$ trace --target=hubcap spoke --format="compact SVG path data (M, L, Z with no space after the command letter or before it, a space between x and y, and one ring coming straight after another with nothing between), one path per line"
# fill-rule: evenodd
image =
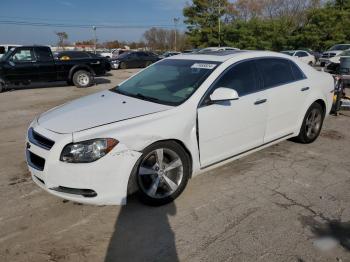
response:
M164 155L163 149L157 149L156 152L156 161L158 165L159 168L161 168L163 164L163 153Z
M156 174L156 171L150 168L140 167L139 172L140 175L151 175Z
M169 186L172 191L175 191L178 187L179 186L168 177L165 175L162 177L164 178L164 182Z
M147 193L151 196L155 196L159 185L160 179L160 178L161 177L157 176L149 189Z
M182 164L181 160L179 159L181 158L179 158L175 160L168 165L164 170L166 172L167 172L181 166Z

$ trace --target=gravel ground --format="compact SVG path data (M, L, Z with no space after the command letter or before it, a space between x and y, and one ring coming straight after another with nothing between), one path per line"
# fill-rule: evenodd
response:
M27 127L35 115L70 100L114 86L137 70L112 71L110 76L98 79L98 85L85 89L79 89L61 84L44 85L0 94L0 167L0 261L207 261L350 261L350 161L350 112L344 112L340 116L327 118L321 137L312 145L303 145L286 141L192 179L184 192L174 203L158 208L144 206L131 197L127 206L91 206L65 201L45 193L32 182L25 164L24 153L24 138Z

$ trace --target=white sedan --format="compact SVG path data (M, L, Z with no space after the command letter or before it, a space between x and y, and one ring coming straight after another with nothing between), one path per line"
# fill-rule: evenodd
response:
M288 51L282 51L282 53L295 57L296 57L305 63L310 65L311 66L315 65L316 61L316 60L315 56L306 51L302 50L292 50Z
M158 205L168 203L180 195L191 177L271 145L293 137L302 143L311 143L318 137L325 117L331 110L334 85L333 78L327 73L317 71L302 62L289 56L272 52L246 51L223 51L215 53L179 55L161 60L125 81L115 88L84 97L55 108L37 117L31 124L28 130L26 156L29 169L36 184L53 195L78 202L96 204L126 204L127 194L136 190L141 200L147 204Z

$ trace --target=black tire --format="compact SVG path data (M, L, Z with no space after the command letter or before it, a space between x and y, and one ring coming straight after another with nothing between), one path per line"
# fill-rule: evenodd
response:
M92 75L89 71L83 70L78 70L78 71L74 73L72 80L75 86L79 88L85 88L91 86L93 81L93 77Z
M171 141L165 142L158 142L151 145L144 150L142 155L135 165L132 176L135 180L138 189L137 194L140 201L147 205L156 206L164 205L173 201L182 193L186 186L190 177L191 167L190 168L191 162L188 153L178 143ZM159 150L163 151L162 163L164 160L164 165L161 170L155 171L158 168L154 166L158 163L157 156L152 153ZM178 161L181 160L181 165L172 168L171 171L166 171L170 164ZM146 170L150 170L155 173L142 174L141 169L142 167L145 171L145 165L149 165L150 168ZM155 187L154 194L152 197L150 194L151 189L155 185L158 178L158 183ZM174 188L169 185L169 179L174 183ZM171 159L171 154L176 155L176 159ZM181 175L181 179L177 177ZM150 187L146 188L148 184ZM177 178L180 181L176 181ZM156 196L158 192L159 196Z
M325 114L325 113L322 107L319 103L315 102L310 107L307 111L303 120L302 126L299 134L295 139L296 141L304 144L308 144L314 142L318 137L321 131ZM310 120L312 117L313 119L312 114L317 111L317 119L319 116L319 119L315 120L317 126L318 127L313 129Z
M0 93L4 92L5 90L5 85L2 83L0 83Z
M127 69L127 64L125 62L121 62L119 66L120 69Z

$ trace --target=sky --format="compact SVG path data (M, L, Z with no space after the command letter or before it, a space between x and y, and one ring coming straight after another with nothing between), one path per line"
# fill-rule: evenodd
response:
M80 0L8 0L1 1L0 14L0 44L38 44L53 45L57 43L57 38L54 32L59 32L63 31L67 32L69 37L68 41L72 43L79 40L88 40L94 38L92 26L97 26L96 33L99 42L114 40L137 41L141 40L144 31L153 26L160 26L166 28L174 28L174 18L180 18L178 29L184 29L182 10L189 0ZM22 25L28 23L32 25ZM110 28L102 28L107 26Z

